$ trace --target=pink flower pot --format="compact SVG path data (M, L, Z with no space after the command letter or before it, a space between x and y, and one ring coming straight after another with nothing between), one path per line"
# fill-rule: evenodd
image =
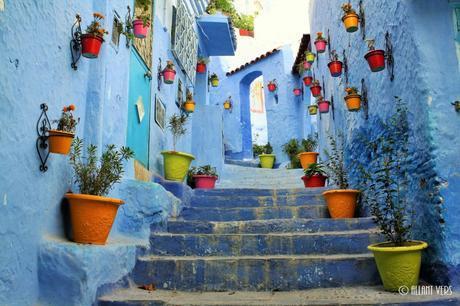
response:
M320 101L322 102L318 102L319 112L322 113L328 113L329 111L330 102L328 101Z
M293 91L293 92L295 96L300 96L301 94L301 89L299 88L295 88Z
M150 26L150 22L146 22L148 23L144 26L143 21L139 19L133 22L133 27L134 35L135 37L143 39L146 38L148 31L148 30Z
M312 64L306 61L304 61L303 64L304 69L311 69Z
M272 83L268 84L268 89L270 92L274 92L276 89L276 84Z
M318 40L314 42L316 50L319 53L324 53L326 48L327 42L324 40Z
M162 74L163 74L164 81L166 84L170 84L174 83L175 75L176 75L176 71L171 69L165 69Z
M215 183L218 178L217 176L201 175L194 175L193 177L195 184L195 188L206 189L214 189L215 187Z

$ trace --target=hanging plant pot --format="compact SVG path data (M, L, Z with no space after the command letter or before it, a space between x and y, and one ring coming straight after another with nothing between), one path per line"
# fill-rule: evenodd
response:
M164 83L169 84L173 84L175 79L176 71L172 69L164 69L162 74L163 74Z
M275 160L275 154L260 154L259 156L260 164L262 168L273 168L273 167Z
M206 71L206 64L204 63L197 63L196 72L197 72L201 74L205 73Z
M195 109L195 102L193 101L186 101L183 106L185 112L189 113L193 113Z
M104 40L101 36L90 34L82 34L81 37L82 52L82 56L88 58L97 58L99 54L101 46L104 41Z
M320 85L315 85L317 86L311 86L310 89L311 92L314 97L317 97L321 95L321 89L322 89Z
M267 86L269 91L272 92L274 92L276 89L276 84L274 83L269 83Z
M385 52L382 50L371 50L365 55L365 59L366 59L372 72L376 72L381 71L385 69Z
M310 105L309 107L308 105L308 110L310 115L316 115L318 110L318 106L316 105Z
M357 199L358 194L361 193L357 190L345 189L337 189L324 192L323 191L323 195L327 204L328 210L330 215L332 219L341 218L353 218L355 214Z
M72 142L74 138L75 134L58 130L48 130L49 136L48 140L49 144L49 152L52 153L67 155L70 151Z
M303 176L301 179L303 180L304 184L305 187L307 188L324 187L327 179L327 177L322 175L312 175L314 176L306 177L308 176Z
M218 87L219 83L219 79L217 79L213 78L212 80L211 78L211 83L212 87Z
M311 64L315 61L315 54L310 52L308 53L307 53L306 57L306 61Z
M193 179L195 184L195 188L206 189L214 189L215 187L215 183L218 178L217 176L205 175L193 175Z
M346 103L347 107L349 111L358 111L360 110L361 102L361 96L357 94L351 94L346 96L345 95L344 99Z
M306 61L304 61L303 64L304 69L307 70L311 69L312 65L312 64Z
M320 101L318 102L319 112L322 113L328 113L329 111L330 102L328 101Z
M303 91L299 88L295 88L294 90L293 88L293 92L295 96L300 96L302 92Z
M342 19L343 22L347 32L354 32L358 30L359 18L359 16L355 13L350 13L343 16Z
M324 53L326 48L327 43L326 40L317 40L314 42L316 50L318 53Z
M148 31L150 27L150 22L148 22L144 25L143 21L140 19L138 19L133 22L133 28L134 36L137 38L143 39L147 37Z
M191 163L195 158L193 155L182 152L172 151L163 151L162 153L164 160L164 175L166 180L169 180L182 182L186 176L189 169Z
M341 61L332 61L328 63L328 66L332 77L339 77L342 73L342 67L343 65Z
M93 195L66 193L65 196L69 201L72 230L72 241L80 243L103 245L105 244L111 229L119 207L124 203L123 200Z
M313 78L314 77L308 76L307 76L303 78L303 83L304 81L305 86L310 86L312 84Z
M231 109L231 103L227 101L225 101L224 104L224 109L227 110Z

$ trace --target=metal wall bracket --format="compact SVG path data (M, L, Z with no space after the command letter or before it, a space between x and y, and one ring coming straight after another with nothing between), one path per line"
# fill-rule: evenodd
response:
M366 24L365 19L365 14L363 0L360 0L359 3L359 14L360 28L362 39L365 40L366 38L365 28Z
M159 92L161 90L162 78L163 73L162 70L162 63L161 58L159 58L159 62L157 70L157 88Z
M76 19L74 23L71 28L71 34L72 38L70 42L70 48L72 60L71 67L75 70L77 70L77 63L81 57L81 53L82 49L81 44L81 37L82 33L81 26L81 18L79 14L76 14Z
M347 87L349 82L348 69L348 61L346 55L345 49L343 49L343 59L344 73L345 83Z
M368 112L368 96L367 98L368 93L366 84L364 79L361 79L361 100L362 104L363 114L365 120L368 120L369 117Z
M387 31L385 35L385 55L387 63L388 71L388 72L390 76L390 81L393 81L394 79L394 64L393 49L391 41L389 32Z
M129 5L127 7L127 13L125 16L125 23L124 32L126 39L126 47L129 48L132 42L133 32L133 22L131 14L131 9Z
M332 118L334 122L335 120L335 108L334 101L334 97L331 93L330 104L332 114Z
M40 166L39 168L41 172L45 172L48 170L48 166L46 164L50 153L48 149L49 146L48 141L48 132L51 128L51 125L47 115L48 106L45 102L40 105L41 113L37 122L36 127L37 134L36 147L37 153L39 157L40 161Z
M460 112L460 101L453 101L455 102L451 103L453 105L456 112Z

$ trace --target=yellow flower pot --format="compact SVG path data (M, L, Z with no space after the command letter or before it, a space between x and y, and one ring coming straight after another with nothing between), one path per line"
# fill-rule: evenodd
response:
M181 152L171 151L164 151L160 153L162 154L164 159L164 176L166 180L169 180L182 182L186 176L189 169L191 163L195 158L193 155Z
M188 113L193 113L195 109L195 102L193 101L186 101L183 106L184 110Z
M389 242L380 243L369 245L367 248L373 252L379 273L384 286L385 290L390 291L397 291L404 286L409 290L414 286L418 285L421 262L421 256L422 250L428 247L428 243L421 241L409 241L403 246L393 246L393 243Z
M346 29L347 32L354 32L358 30L359 16L353 12L342 17L342 20Z
M224 101L224 109L229 110L231 107L231 103L226 101L225 103Z
M316 115L318 111L318 106L316 105L310 105L309 107L308 105L308 110L310 115Z
M358 111L360 110L361 102L361 96L357 94L351 94L346 96L345 95L344 99L346 102L347 107L349 111Z
M212 87L218 87L219 83L219 79L211 79L211 83Z
M273 168L273 167L275 160L275 154L261 154L259 155L260 163L261 167L264 168Z
M309 63L313 63L315 59L315 54L313 53L308 53L306 56L306 61Z

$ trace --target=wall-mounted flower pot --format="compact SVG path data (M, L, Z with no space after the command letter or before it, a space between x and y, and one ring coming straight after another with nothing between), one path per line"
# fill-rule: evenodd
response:
M260 154L259 156L260 164L262 168L273 168L274 163L275 159L275 154Z
M272 83L269 83L267 86L269 91L272 92L274 92L276 89L276 84Z
M218 87L219 83L219 79L211 79L211 83L212 87Z
M225 101L224 104L224 109L227 110L231 109L231 103L227 101Z
M147 22L144 27L144 25L143 21L139 19L133 22L133 28L134 36L137 38L143 39L147 37L148 31L150 27L150 22Z
M100 36L95 35L91 34L83 34L81 36L82 52L82 56L88 58L97 58L99 54L101 46L104 41L104 39Z
M326 48L327 43L326 40L317 40L314 42L316 50L318 53L324 53Z
M317 158L319 154L320 153L314 152L302 152L297 155L303 169L307 169L310 165L310 164L317 163Z
M196 72L202 74L206 72L206 64L204 63L197 63Z
M361 102L361 96L357 94L351 94L346 96L345 95L344 99L346 103L347 107L349 111L358 111L360 110Z
M315 54L313 53L308 53L306 56L306 61L311 64L314 62L315 58Z
M312 65L312 64L306 61L304 61L303 64L304 69L307 70L311 69Z
M322 194L325 198L330 216L335 219L338 218L353 218L355 214L357 199L358 194L361 193L357 190L345 189L328 190Z
M422 250L428 247L428 243L421 241L408 241L402 246L396 246L391 242L378 243L368 246L368 249L373 252L379 273L385 290L397 292L401 288L412 288L418 285L421 261Z
M301 177L304 183L304 186L307 188L324 187L326 182L327 177L322 175L314 175L309 177L305 176Z
M49 130L48 132L49 136L48 140L49 144L49 152L52 153L67 155L70 151L72 142L74 138L75 134L58 130Z
M195 102L193 101L186 101L183 106L185 112L189 113L193 113L195 109Z
M316 115L318 110L318 106L316 105L310 105L309 107L308 105L308 110L310 115Z
M189 169L191 163L195 158L193 155L181 152L171 151L163 151L162 153L164 160L164 175L166 180L169 180L182 182L186 176Z
M347 32L354 32L358 30L359 18L359 16L355 13L350 13L342 17L342 20L346 29Z
M342 67L343 65L341 61L332 61L328 63L328 66L332 77L339 77L342 73Z
M214 189L215 187L215 183L218 178L217 176L203 175L193 175L193 179L195 184L195 188L206 189Z
M164 69L162 74L163 74L164 83L169 84L173 84L175 79L176 71L172 69Z
M239 29L239 32L240 36L253 37L254 37L254 31L243 29Z
M310 89L311 92L314 97L317 97L321 95L321 89L322 89L320 85L315 85L317 86L311 86Z
M65 196L68 200L70 205L70 213L72 229L72 239L74 242L81 243L103 245L105 244L108 237L117 213L118 207L124 203L123 200L93 195L66 193Z
M313 78L314 77L308 76L307 76L303 78L303 83L304 81L305 86L310 86L312 84Z
M294 90L293 88L293 92L295 96L300 96L302 92L303 91L299 88L295 88Z
M382 50L371 50L365 55L365 59L366 59L372 72L376 72L381 71L385 69L385 52Z
M318 102L319 112L322 113L328 113L329 111L330 102L328 101L320 101Z

